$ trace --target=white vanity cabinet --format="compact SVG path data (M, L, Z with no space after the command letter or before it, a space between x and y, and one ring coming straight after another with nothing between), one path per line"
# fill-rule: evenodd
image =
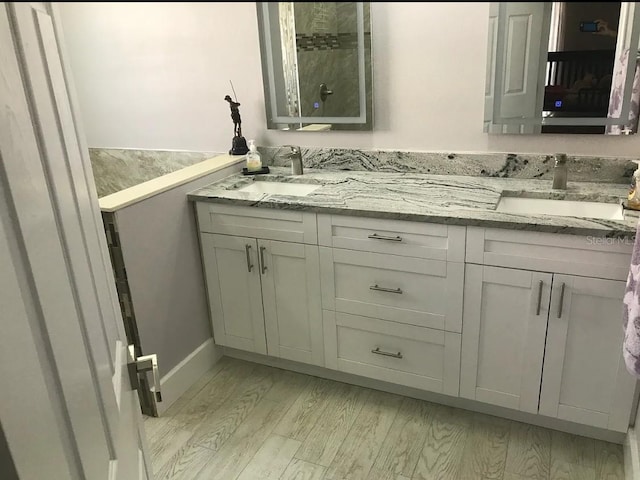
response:
M257 260L257 240L252 238L201 233L201 246L215 342L220 345L263 354L267 354L260 273Z
M203 257L215 342L220 345L316 365L324 365L318 248L316 244L315 214L231 206L198 202L197 211Z
M196 206L215 342L233 348L320 366L383 381L616 432L627 432L637 382L626 370L622 356L622 300L631 254L631 242L581 236L358 217L197 202Z
M319 214L318 218L324 323L325 361L329 368L457 397L459 389L460 355L464 272L464 227L402 221Z
M466 398L624 433L628 427L636 381L626 370L622 356L622 304L631 246L625 243L578 236L486 229L469 227L467 231L467 256L460 395Z
M627 432L635 384L635 380L627 371L621 356L623 335L621 320L622 303L626 282L583 277L554 274L545 351L539 413L561 419L611 430Z

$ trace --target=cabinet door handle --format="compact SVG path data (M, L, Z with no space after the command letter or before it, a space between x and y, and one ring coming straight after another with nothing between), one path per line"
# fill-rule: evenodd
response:
M390 236L378 235L376 232L368 236L369 239L383 240L399 242L403 241L402 237L398 236L392 237L394 236Z
M247 244L246 246L245 244L246 256L248 272L250 273L252 271L253 265L251 262L251 258L250 253L251 245Z
M400 288L394 289L382 287L380 287L376 284L369 287L371 291L372 290L385 292L399 294L403 294L403 292Z
M541 307L542 294L543 288L543 283L544 283L541 279L539 282L538 298L537 302L536 315L538 316L540 315Z
M265 263L264 254L266 247L262 246L260 248L260 253L261 273L264 275L267 269L267 268Z
M395 353L391 352L382 351L379 347L375 347L377 348L371 350L371 353L379 355L393 357L393 358L402 359L403 357L402 353L400 352Z
M563 306L565 290L565 283L562 283L560 297L558 309L557 318L561 318L563 313Z

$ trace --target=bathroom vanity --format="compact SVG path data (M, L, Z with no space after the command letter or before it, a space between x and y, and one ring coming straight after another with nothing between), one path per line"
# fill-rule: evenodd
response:
M627 190L619 185L570 183L567 192L551 191L549 181L394 173L305 171L305 176L291 177L286 169L272 168L273 174L254 178L235 175L189 194L196 208L215 342L231 354L241 351L290 361L289 365L311 365L315 374L338 372L408 389L402 392L431 392L437 401L616 441L626 433L634 407L636 380L627 372L622 357L622 299L638 217L619 205ZM511 213L497 208L503 198L546 199L552 204L530 207L539 213ZM557 215L554 201L570 200L585 206L584 218Z

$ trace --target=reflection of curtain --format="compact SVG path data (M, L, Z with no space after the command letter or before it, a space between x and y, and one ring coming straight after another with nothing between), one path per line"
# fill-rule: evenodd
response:
M299 103L298 89L297 58L295 30L294 2L279 2L279 17L281 37L282 57L283 70L287 101L288 115L294 117L299 115L298 107Z
M623 109L625 84L626 78L627 68L629 61L629 49L626 49L615 62L609 105L608 118L619 118ZM638 57L634 49L634 58L636 63L635 72L633 83L628 121L621 125L607 125L605 132L607 134L622 134L626 130L631 131L628 133L636 133L638 128L638 119L640 107L640 64Z

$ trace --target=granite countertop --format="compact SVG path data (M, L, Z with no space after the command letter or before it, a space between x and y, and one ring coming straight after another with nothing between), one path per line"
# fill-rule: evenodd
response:
M580 182L568 182L567 190L551 190L551 181L545 180L406 173L388 173L353 171L334 171L306 169L303 176L291 176L289 168L272 167L269 175L245 176L239 173L188 194L189 200L269 208L416 221L454 225L477 226L545 232L608 237L630 237L635 235L640 212L624 209L624 220L608 220L546 215L506 213L495 211L501 196L561 199L613 203L622 203L628 192L628 185ZM320 184L320 188L305 196L297 196L242 192L237 190L255 181L267 181Z

